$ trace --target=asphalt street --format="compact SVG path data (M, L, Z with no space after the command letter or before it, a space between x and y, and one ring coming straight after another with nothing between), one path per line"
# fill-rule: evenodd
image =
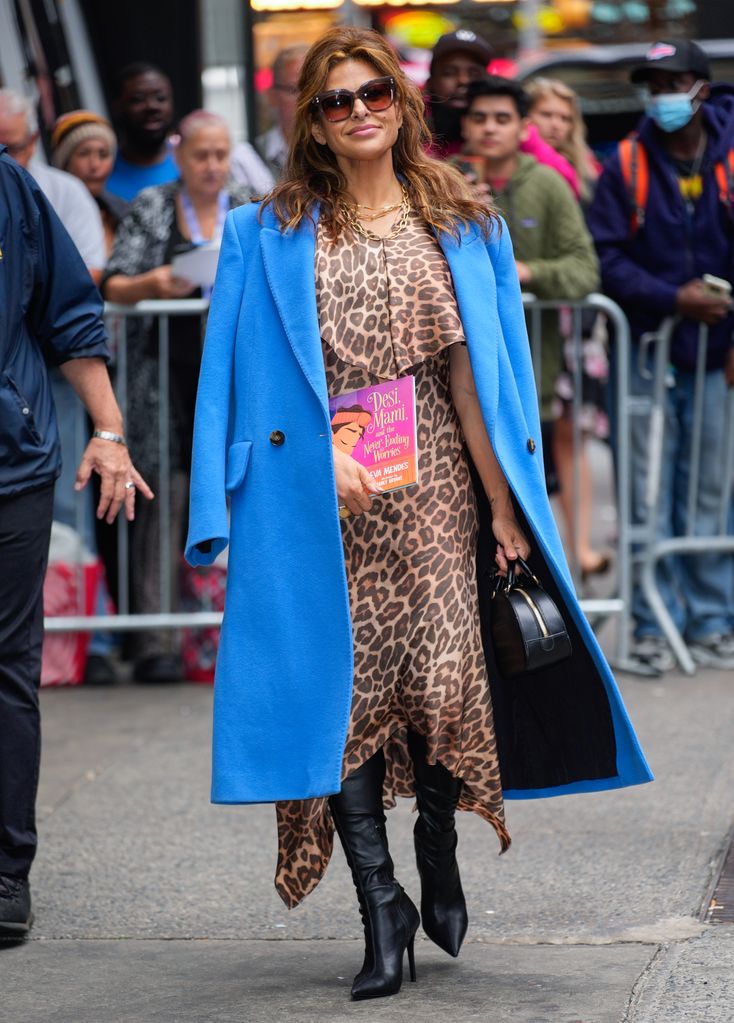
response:
M273 807L213 807L208 802L211 689L205 686L83 688L43 692L44 748L39 808L41 845L32 877L37 920L28 943L0 948L0 1023L338 1023L355 1019L403 1023L734 1023L734 925L700 923L734 820L734 672L700 671L693 679L672 673L657 681L620 677L624 698L656 776L654 784L611 793L507 804L513 846L502 858L491 828L473 815L459 815L460 862L472 923L458 962L425 940L416 945L418 980L394 998L351 1004L348 988L362 961L362 939L355 898L340 849L321 884L298 910L287 912L273 889L276 843ZM406 800L388 815L390 841L399 877L414 899L420 899L412 848L412 806ZM597 444L591 448L598 506L593 525L597 547L607 547L614 524L607 451Z
M390 1000L351 1004L348 985L361 964L360 921L342 853L337 851L323 882L299 909L288 913L271 886L276 850L272 807L213 807L208 803L211 690L204 686L85 688L43 691L44 751L39 809L41 846L32 877L37 919L29 942L0 950L0 1019L13 1023L191 1023L248 1021L435 1020L535 1023L668 1023L734 1020L734 927L700 923L700 912L734 816L734 673L700 672L694 679L672 674L654 682L622 678L625 698L657 778L654 784L618 792L507 804L513 847L501 858L492 830L475 816L460 815L460 860L472 922L460 960L453 961L424 939L417 947L418 981ZM399 877L416 900L420 893L411 846L412 806L405 800L389 816L389 834Z

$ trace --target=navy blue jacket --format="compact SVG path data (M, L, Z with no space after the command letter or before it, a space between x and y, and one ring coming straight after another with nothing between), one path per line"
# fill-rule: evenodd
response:
M676 290L688 281L708 273L734 282L734 211L728 211L720 199L714 168L734 145L734 87L720 83L712 87L712 97L703 104L703 115L708 141L702 165L703 192L689 216L673 167L660 143L661 133L649 118L643 118L637 133L648 154L650 181L644 226L631 238L630 225L632 207L616 152L604 167L587 220L599 254L604 292L623 308L630 322L633 339L656 327L666 317L675 313ZM686 370L694 370L698 337L698 322L683 320L676 331L671 352L674 365ZM733 337L734 316L730 316L711 330L708 355L708 369L722 368Z
M101 298L71 238L31 176L6 154L5 147L0 146L0 496L12 495L52 482L61 470L61 457L56 420L47 367L80 357L108 357Z

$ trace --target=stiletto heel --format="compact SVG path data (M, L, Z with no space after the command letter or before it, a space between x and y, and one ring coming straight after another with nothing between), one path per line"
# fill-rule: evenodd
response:
M441 764L429 765L426 760L426 740L418 733L408 730L408 745L414 767L416 796L418 815L414 830L416 858L422 887L421 918L424 931L433 942L452 956L457 957L468 927L468 916L456 856L457 835L455 828L455 812L461 794L462 782L456 778Z
M365 931L365 955L362 968L355 978L351 991L354 1001L396 994L402 985L404 953L408 949L411 980L415 979L413 942L420 923L419 912L394 877L393 863L388 850L382 796L386 764L381 750L373 757L345 779L339 794L330 798L330 807L336 830L342 843L356 888Z
M413 936L408 943L407 948L410 978L411 982L417 982L414 952L414 944L415 936Z

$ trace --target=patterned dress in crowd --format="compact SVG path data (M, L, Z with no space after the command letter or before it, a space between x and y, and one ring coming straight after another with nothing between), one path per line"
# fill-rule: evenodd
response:
M353 698L342 773L348 776L384 746L387 769L384 793L386 807L394 805L395 796L414 796L413 769L407 747L408 726L426 737L428 762L439 762L464 782L459 808L479 813L496 829L503 851L508 845L488 681L478 618L475 561L478 525L476 507L459 421L450 396L449 346L465 343L448 266L435 237L421 218L412 213L406 227L392 239L372 240L347 232L334 244L322 228L317 235L315 275L319 318L329 396L334 396L408 374L415 376L418 429L419 484L377 497L368 513L343 520L342 529L354 640ZM327 798L277 803L279 850L275 887L288 906L295 906L317 885L330 859L334 831Z

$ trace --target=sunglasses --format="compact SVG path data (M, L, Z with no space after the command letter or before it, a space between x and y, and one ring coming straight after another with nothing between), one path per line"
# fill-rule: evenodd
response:
M333 123L344 121L352 115L355 101L358 97L369 112L380 112L388 109L393 105L395 98L395 81L392 75L373 79L365 83L356 91L341 89L332 90L318 94L310 103L313 113L321 113L326 121Z

